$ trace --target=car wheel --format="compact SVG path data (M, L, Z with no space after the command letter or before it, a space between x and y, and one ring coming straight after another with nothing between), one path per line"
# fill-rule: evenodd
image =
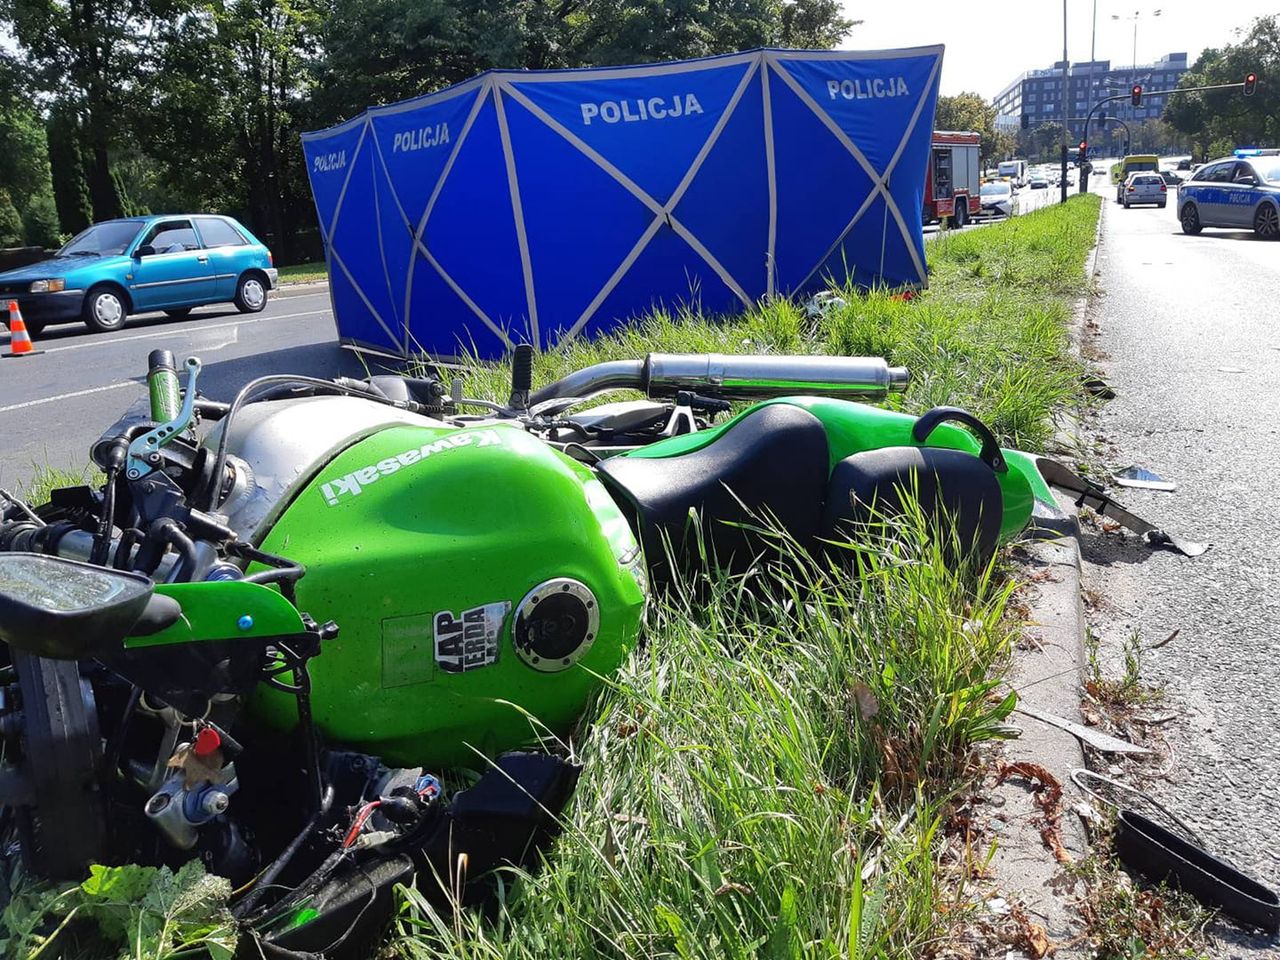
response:
M170 318L176 320L184 320L189 317L192 308L177 308L163 311Z
M39 337L45 328L45 321L39 320L25 319L24 324L28 334L33 338Z
M1272 240L1280 238L1280 212L1275 205L1264 203L1258 208L1254 218L1254 229L1257 236L1262 239Z
M110 287L100 287L90 291L85 299L83 309L83 321L94 332L111 332L119 329L123 326L127 313L124 297L117 289Z
M1158 204L1158 209L1162 209L1166 208L1166 202L1162 202Z
M1122 201L1125 209L1130 209L1131 205L1129 201L1126 199L1127 200Z
M961 229L967 224L968 220L967 201L960 201L954 208L953 215L951 219L951 226L955 229Z
M1193 204L1189 203L1182 208L1180 215L1181 226L1184 233L1190 235L1195 235L1200 233L1202 229L1202 225L1196 208Z
M241 276L237 285L234 301L235 305L240 312L247 313L256 313L264 309L267 303L267 291L264 281L259 275L251 273Z

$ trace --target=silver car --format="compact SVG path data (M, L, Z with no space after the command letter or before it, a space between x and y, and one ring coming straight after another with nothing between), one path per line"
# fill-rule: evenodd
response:
M1252 228L1258 237L1264 239L1280 239L1280 150L1260 150L1246 158L1226 158L1205 164L1180 186L1178 197L1178 213L1183 231L1188 234L1198 234L1204 226L1217 227Z
M1136 171L1129 174L1126 180L1117 186L1117 201L1127 208L1137 204L1154 204L1161 208L1166 206L1168 188L1163 178L1157 173Z
M984 182L980 187L981 215L988 217L1000 216L1009 217L1013 215L1014 207L1014 194L1011 182L1001 180Z

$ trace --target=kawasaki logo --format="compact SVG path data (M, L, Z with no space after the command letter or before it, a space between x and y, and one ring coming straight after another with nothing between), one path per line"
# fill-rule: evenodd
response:
M342 477L321 484L321 491L328 505L334 506L345 496L357 496L362 493L364 488L387 476L414 465L433 456L455 449L468 446L485 447L502 444L500 432L493 430L480 430L463 433L457 433L408 450L347 474Z

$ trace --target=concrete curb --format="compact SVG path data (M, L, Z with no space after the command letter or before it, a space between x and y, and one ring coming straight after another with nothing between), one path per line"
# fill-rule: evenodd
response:
M1058 540L1036 542L1025 547L1024 576L1034 590L1028 602L1027 649L1017 651L1010 678L1021 704L1080 723L1080 687L1087 627L1081 593L1081 554L1075 505L1070 499L1059 496L1060 506L1070 515L1069 530ZM1031 920L1043 926L1058 959L1087 957L1087 945L1076 942L1084 927L1070 901L1080 894L1079 882L1065 872L1042 838L1043 813L1023 780L1009 780L990 789L990 801L1000 809L998 845L990 865L991 877L1000 895L1023 906ZM1013 717L1022 730L1021 737L1003 744L999 759L1005 763L1032 762L1045 768L1064 785L1059 835L1068 854L1077 861L1088 854L1087 837L1080 819L1069 809L1080 797L1068 778L1071 769L1085 766L1082 747L1074 735L1017 712ZM1094 296L1092 289L1075 303L1069 335L1073 354L1080 358L1087 315ZM1084 269L1091 285L1095 276L1098 250L1102 240L1103 212L1099 217L1097 234ZM1079 420L1069 413L1058 426L1068 448L1074 445Z

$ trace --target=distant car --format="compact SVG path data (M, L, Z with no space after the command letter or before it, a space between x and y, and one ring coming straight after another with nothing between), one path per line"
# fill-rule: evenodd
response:
M1178 201L1179 218L1184 233L1196 235L1205 227L1252 228L1258 237L1264 239L1280 239L1280 151L1268 150L1247 159L1225 158L1205 164L1180 186Z
M1035 177L1030 180L1029 186L1031 190L1042 189L1046 189L1050 186L1048 180L1042 177Z
M1164 170L1159 173L1166 186L1177 188L1183 182L1183 178L1172 171Z
M266 307L268 292L279 280L269 250L242 225L230 217L198 214L137 217L100 222L79 234L50 259L0 274L0 301L17 300L28 330L35 334L49 324L81 320L94 332L120 330L129 314L161 310L177 320L186 317L194 306L231 301L241 312L254 313Z
M1012 216L1014 199L1012 185L1008 181L1000 180L983 183L980 188L981 212L983 216Z
M1180 171L1190 171L1192 168L1192 163L1190 159L1182 159L1178 161L1176 169Z
M1122 204L1126 209L1136 204L1154 204L1161 208L1166 207L1168 187L1159 173L1141 172L1130 173L1117 190L1117 202Z

